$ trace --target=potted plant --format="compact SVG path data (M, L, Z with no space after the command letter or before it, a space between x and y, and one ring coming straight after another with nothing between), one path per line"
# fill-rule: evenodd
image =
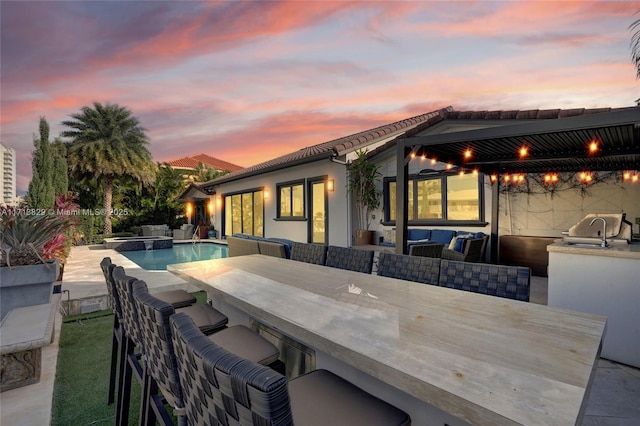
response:
M202 220L200 220L198 226L198 238L203 239L207 238L208 234L209 227L206 221Z
M359 245L372 244L374 232L369 230L371 222L371 212L379 207L380 203L381 194L376 185L380 179L379 165L369 162L366 157L367 150L356 150L357 158L351 162L348 171L349 175L348 188L353 198L356 209L356 218L355 245Z
M0 223L0 316L4 317L10 310L18 307L49 303L53 284L58 279L60 262L55 256L61 253L61 246L65 241L58 236L63 234L68 225L65 220L52 214L34 215L24 214L23 210L8 208L3 208L1 212L2 216Z
M216 239L217 237L217 232L214 225L211 225L211 226L208 231L208 237L211 239Z

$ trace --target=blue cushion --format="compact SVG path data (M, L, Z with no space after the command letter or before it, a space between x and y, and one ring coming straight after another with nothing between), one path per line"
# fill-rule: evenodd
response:
M412 241L417 240L426 240L431 239L431 233L432 231L430 229L412 228L407 230L407 239Z
M246 239L250 239L251 237L250 235L242 233L236 233L232 234L233 237Z
M456 231L448 230L435 229L431 231L431 236L430 240L443 244L446 246L450 243L453 237L456 236Z
M391 247L395 247L395 243L387 242L384 241L379 243L380 246Z
M464 252L465 245L467 240L475 238L474 234L469 233L469 234L458 235L457 238L454 248L455 251L460 252Z

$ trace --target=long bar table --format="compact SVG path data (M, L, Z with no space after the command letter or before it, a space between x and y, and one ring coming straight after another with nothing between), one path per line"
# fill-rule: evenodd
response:
M260 255L250 255L230 258L170 265L167 270L205 290L216 301L244 312L249 316L388 385L399 391L470 424L499 425L525 424L550 425L581 424L606 326L605 317L439 287ZM422 418L413 424L429 424ZM414 410L412 419L420 418L420 414Z

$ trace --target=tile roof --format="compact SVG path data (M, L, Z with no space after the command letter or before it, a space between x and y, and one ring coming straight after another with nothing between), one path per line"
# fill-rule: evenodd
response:
M366 147L381 140L401 133L416 126L434 119L440 120L444 113L451 110L451 106L442 109L402 120L329 141L303 148L299 150L229 174L215 179L202 185L203 188L264 173L328 158L340 156Z
M242 169L242 167L216 158L202 153L196 155L184 157L166 162L166 163L175 168L188 169L195 169L199 163L209 166L217 170L221 170L230 172L234 172Z

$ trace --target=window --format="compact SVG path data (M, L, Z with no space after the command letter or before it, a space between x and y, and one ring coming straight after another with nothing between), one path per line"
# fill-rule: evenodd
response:
M281 219L293 218L298 219L305 217L304 188L304 181L297 181L277 185L278 201L277 199L278 210L277 217Z
M449 175L433 177L424 177L414 176L408 180L408 218L409 224L425 224L449 221L458 221L479 222L484 220L481 207L482 191L482 178L471 174L463 175ZM396 183L395 178L384 178L384 194L385 222L396 222Z
M261 189L235 194L225 195L224 216L225 220L224 227L224 235L230 235L237 233L243 233L256 236L264 236L264 222L263 193Z
M327 178L324 176L309 180L309 209L310 213L309 224L309 236L308 241L312 243L318 243L325 244L328 240L328 232L327 211L328 207L327 186Z

